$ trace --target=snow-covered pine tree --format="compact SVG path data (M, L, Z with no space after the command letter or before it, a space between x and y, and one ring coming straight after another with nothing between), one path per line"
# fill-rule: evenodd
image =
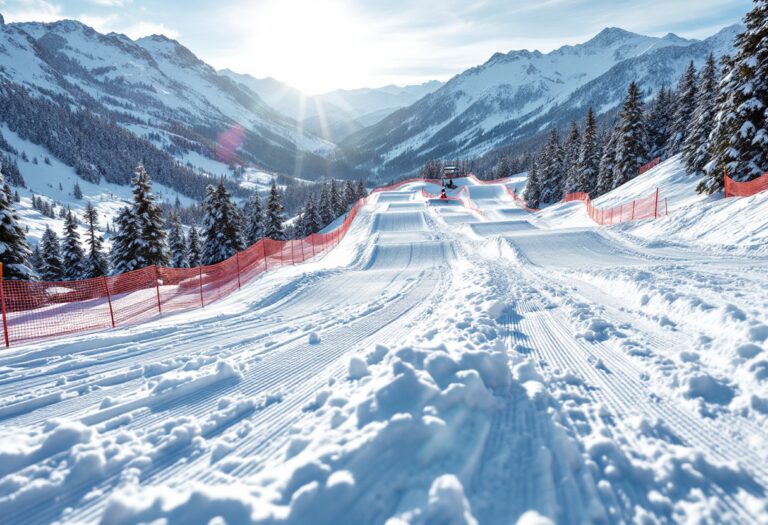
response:
M243 211L245 232L244 231L245 243L249 246L253 245L264 236L264 215L261 200L258 193L254 193L247 201Z
M73 189L73 195L75 199L80 200L83 198L83 194L78 182L75 182Z
M719 83L713 127L708 140L708 153L709 161L705 168L707 176L697 185L697 191L709 194L722 189L724 184L723 175L724 165L731 174L736 162L736 152L730 145L731 137L735 135L737 128L735 94L739 79L734 59L727 55L721 58L721 77Z
M285 233L283 224L285 220L283 212L283 207L280 196L275 182L273 179L268 200L266 212L265 225L265 236L275 240L285 240Z
M316 202L313 194L310 193L304 209L305 215L305 224L307 235L319 232L323 227L322 220L320 216Z
M639 169L648 159L648 145L645 124L643 102L637 84L633 81L629 86L627 95L620 115L619 128L619 138L617 144L612 187L615 188L620 186L638 175Z
M113 275L129 272L140 268L137 258L137 248L140 242L139 238L140 232L138 222L131 208L124 207L119 213L115 221L116 228L115 233L112 239L112 245L110 255L111 266Z
M506 178L510 177L513 173L513 169L508 156L503 154L499 159L494 167L493 172L493 177L497 179Z
M163 266L168 265L168 254L165 229L161 208L155 203L155 197L151 191L151 179L143 164L139 164L136 169L134 179L132 180L134 201L134 215L138 226L139 240L135 257L138 268L154 265Z
M331 183L330 191L331 207L333 211L333 218L332 220L346 212L346 208L344 200L336 180L332 178Z
M697 86L697 72L692 60L688 67L680 79L677 90L675 103L676 107L676 111L672 123L670 139L668 143L667 154L672 155L681 152L685 143L689 122L696 108Z
M298 210L293 229L294 237L291 237L297 239L302 238L308 235L307 229L308 229L306 218L306 207L303 207Z
M524 193L524 197L529 207L537 207L540 200L541 194L539 174L538 168L541 156L535 155L531 159L530 168L529 166L527 181Z
M738 181L751 180L768 172L768 0L755 0L755 7L743 18L747 29L736 38L737 53L735 58L739 79L734 93L736 133L730 137L730 145L734 152L736 164L729 172L729 176Z
M354 182L350 180L346 180L344 187L344 194L345 208L349 209L354 205L357 200L357 191Z
M89 200L84 213L84 221L87 229L86 240L88 247L88 252L86 257L85 274L85 278L93 278L107 275L109 270L108 260L103 252L103 241L101 237L98 233L98 212Z
M71 211L67 211L65 218L64 233L61 242L61 251L64 269L64 278L67 280L75 280L84 278L86 273L85 268L85 257L80 240L80 236L77 230L77 224Z
M594 114L592 107L589 107L585 123L584 131L582 135L575 177L575 183L572 191L589 193L593 193L597 185L597 179L599 171L600 159L600 145L596 120Z
M64 271L59 239L56 233L48 225L40 241L40 253L43 261L42 270L40 276L43 281L60 281L64 279Z
M193 268L201 265L202 250L198 231L194 223L190 228L187 240L187 258L189 267Z
M576 191L578 166L579 157L581 142L581 136L577 122L573 121L571 127L570 131L563 145L563 187L562 189L564 193L570 193Z
M187 243L183 231L181 222L175 213L171 213L169 217L169 224L168 243L170 251L171 266L175 268L190 268L187 257Z
M38 276L43 272L44 268L44 263L40 249L40 243L37 243L32 250L32 252L28 262L35 271Z
M550 140L543 152L539 165L538 176L540 191L540 202L547 203L555 202L561 199L563 195L563 155L557 130L553 129L550 136Z
M322 223L323 227L331 223L335 217L330 195L328 184L324 180L319 199L319 205L318 210Z
M12 202L12 196L9 186L5 183L3 175L0 170L0 210L0 260L3 264L3 278L13 280L34 280L37 275L34 269L29 262L31 251L26 239L25 233L20 223Z
M704 170L709 158L709 138L713 128L716 109L717 87L718 82L717 73L717 67L714 56L710 54L699 78L699 84L697 90L696 108L690 121L683 149L684 158L688 174L699 177L705 174Z
M670 139L672 122L674 117L674 97L670 89L663 86L659 90L653 102L647 117L647 126L649 149L649 158L666 158L668 142Z
M365 185L365 181L362 177L358 182L357 187L357 197L358 199L362 198L366 198L368 195L368 193Z
M216 188L209 187L205 205L204 231L205 239L201 261L205 265L215 264L231 257L238 251L243 249L242 238L238 227L239 221L235 207L222 180Z
M600 161L597 182L594 192L593 197L603 195L612 189L613 180L616 161L616 151L619 138L619 130L617 126L607 132L608 136L602 154Z

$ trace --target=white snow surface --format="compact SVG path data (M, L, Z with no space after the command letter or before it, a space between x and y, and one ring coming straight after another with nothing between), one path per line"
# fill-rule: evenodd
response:
M764 249L768 227L768 197L720 200L696 195L675 158L601 199L613 204L659 186L670 199L669 217L601 228L588 221L580 203L553 206L534 215L519 209L500 185L467 185L477 213L456 203L422 199L419 184L375 195L361 211L340 246L318 261L268 272L233 295L202 310L163 317L147 324L13 347L0 353L0 516L9 523L172 523L343 524L764 523L768 514L768 360L768 263Z

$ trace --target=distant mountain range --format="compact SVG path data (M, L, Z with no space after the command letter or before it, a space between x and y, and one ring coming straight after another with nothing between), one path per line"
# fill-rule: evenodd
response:
M437 90L443 83L437 81L430 81L419 85L403 86L390 85L378 88L367 88L348 90L337 90L318 95L307 96L297 89L272 78L258 79L250 75L237 73L225 68L220 73L245 86L257 94L268 105L299 123L307 130L325 139L336 143L362 128L375 124L398 109L409 106L424 96Z
M648 97L662 85L673 85L691 59L700 67L710 52L718 56L732 52L735 37L743 28L735 24L702 41L689 40L670 33L662 38L639 35L617 28L607 28L584 44L565 46L546 54L525 50L493 55L487 62L457 75L439 89L406 108L397 111L376 124L351 135L340 144L356 161L358 167L388 175L413 173L428 159L479 156L510 143L527 139L552 127L562 127L572 120L583 118L589 105L599 114L612 110L621 103L631 80L635 80Z
M199 196L205 180L192 177L237 176L228 166L242 165L259 170L311 179L324 177L395 176L412 174L428 159L480 156L582 118L591 104L598 113L608 114L620 104L630 80L636 80L648 97L662 85L672 85L691 59L700 66L710 52L718 56L731 51L740 26L731 26L704 40L688 40L672 34L661 37L642 36L616 28L607 28L586 43L562 47L549 53L525 50L493 55L487 62L455 76L445 84L435 81L413 86L335 91L307 97L279 81L213 69L177 41L157 35L136 40L114 33L104 35L77 21L2 24L0 20L0 104L0 124L47 147L51 153L89 179L103 177L119 184L128 178L128 158L149 156L164 175L164 184L192 196ZM59 108L57 126L84 134L68 141L86 150L90 141L106 135L120 135L120 142L131 143L118 167L102 157L116 150L105 144L86 155L57 155L55 141L61 136L48 129L36 129L30 121L51 114L52 107ZM236 146L222 159L220 141L235 136ZM78 111L99 117L78 128ZM185 184L175 185L173 179L183 167Z

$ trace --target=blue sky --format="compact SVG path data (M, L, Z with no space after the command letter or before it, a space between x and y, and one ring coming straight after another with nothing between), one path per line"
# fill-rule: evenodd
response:
M482 63L495 52L526 48L547 52L562 45L583 42L608 25L640 33L662 36L670 31L687 38L705 38L725 26L738 22L752 6L751 0L640 0L636 1L606 0L478 0L469 2L465 0L161 0L0 0L0 10L8 21L51 21L64 18L77 19L103 32L116 31L134 38L160 32L177 39L205 61L218 68L229 68L259 77L272 76L313 94L337 88L371 87L392 83L401 84L418 83L431 79L445 80L467 68Z

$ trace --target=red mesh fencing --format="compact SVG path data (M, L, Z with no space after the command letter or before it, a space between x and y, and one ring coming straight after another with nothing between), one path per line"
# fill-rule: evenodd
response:
M661 161L659 157L657 157L652 160L639 168L639 174L641 175L660 164Z
M743 197L748 197L756 194L760 192L768 190L768 172L761 176L750 181L742 182L735 181L726 175L724 176L725 196L726 198L734 196Z
M667 198L661 199L658 188L653 194L612 208L599 208L594 205L588 193L578 192L565 195L562 202L583 201L587 207L587 211L591 219L600 225L613 224L648 218L654 218L668 214Z
M344 237L365 200L361 198L347 215L340 226L327 234L313 234L303 239L284 241L264 239L224 261L213 265L184 269L153 266L118 275L75 281L52 282L12 281L2 279L2 263L0 263L0 304L2 311L3 340L6 345L79 332L135 324L162 314L203 307L233 292L270 268L298 264L324 254L338 244Z

